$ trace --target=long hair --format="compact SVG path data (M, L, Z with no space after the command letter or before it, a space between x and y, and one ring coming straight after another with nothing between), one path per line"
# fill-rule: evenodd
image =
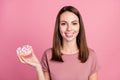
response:
M60 48L63 44L62 45L63 41L62 36L61 36L59 28L60 24L60 18L61 14L67 11L74 13L78 18L79 20L80 28L78 29L80 29L78 34L77 37L77 41L76 39L77 43L77 46L79 50L79 54L78 59L83 63L87 61L89 55L89 51L87 45L85 33L84 26L82 19L82 18L79 12L75 7L71 6L64 6L59 12L56 18L55 26L53 38L53 43L52 52L52 56L51 60L62 62L64 62L62 58L62 54L61 53Z

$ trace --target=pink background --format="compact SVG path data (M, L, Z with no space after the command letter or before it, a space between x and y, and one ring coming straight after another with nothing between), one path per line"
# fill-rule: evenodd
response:
M30 66L22 64L18 61L16 54L16 48L25 44L29 44L33 46L35 53L40 60L41 56L45 50L46 49L52 46L52 42L54 26L56 16L61 7L65 5L70 5L74 6L79 10L82 15L86 31L88 46L92 48L96 51L100 66L99 73L99 80L120 80L120 51L120 1L118 0L0 0L0 55L0 80L35 80L36 78L36 73L34 68Z

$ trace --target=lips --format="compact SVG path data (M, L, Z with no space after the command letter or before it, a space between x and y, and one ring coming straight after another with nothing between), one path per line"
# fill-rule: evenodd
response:
M74 33L73 32L71 33L65 33L66 37L73 37Z

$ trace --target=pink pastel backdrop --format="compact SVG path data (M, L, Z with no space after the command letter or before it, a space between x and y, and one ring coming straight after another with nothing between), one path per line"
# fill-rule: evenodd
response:
M25 44L29 44L33 46L35 53L40 60L41 56L45 50L46 49L50 47L52 47L52 42L54 26L56 16L61 7L65 6L66 5L70 5L74 6L79 9L80 12L83 18L84 23L86 31L86 35L88 44L88 46L92 48L96 51L100 67L98 75L99 75L99 80L120 80L120 51L120 1L118 0L0 0L0 55L0 80L35 80L36 78L36 73L34 68L27 65L21 64L18 60L16 54L16 48Z

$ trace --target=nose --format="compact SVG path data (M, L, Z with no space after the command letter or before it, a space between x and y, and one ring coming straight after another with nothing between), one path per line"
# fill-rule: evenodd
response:
M72 27L69 23L67 26L67 30L69 31L72 30Z

